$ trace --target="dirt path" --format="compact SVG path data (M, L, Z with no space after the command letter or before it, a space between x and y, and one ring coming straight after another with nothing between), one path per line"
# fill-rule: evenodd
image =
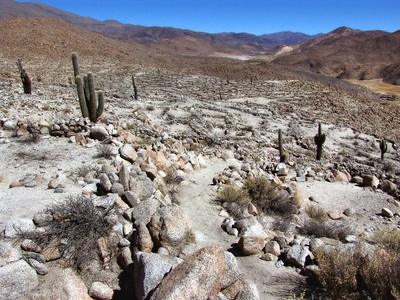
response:
M195 231L197 243L200 247L212 245L220 245L226 250L232 251L236 255L240 269L246 277L255 282L258 288L260 296L262 300L272 300L286 298L291 295L294 290L298 291L301 287L305 285L305 278L296 273L294 269L285 267L277 268L273 262L267 262L260 259L257 255L253 256L244 256L238 255L237 243L240 238L229 235L220 228L224 218L218 215L222 207L212 200L215 199L215 188L211 185L212 179L217 173L222 171L226 166L226 162L216 158L207 160L208 168L189 173L186 179L190 185L186 187L182 187L177 195L181 207L192 221L192 227Z

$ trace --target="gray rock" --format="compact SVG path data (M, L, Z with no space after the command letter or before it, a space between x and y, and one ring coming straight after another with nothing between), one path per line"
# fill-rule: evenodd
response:
M363 186L368 187L372 187L377 188L379 185L379 179L375 176L371 175L367 175L363 177Z
M123 199L130 207L134 207L138 205L140 203L140 199L131 191L126 191L123 195Z
M119 182L119 177L115 172L111 172L107 174L112 184Z
M133 270L132 268L133 266L132 253L129 246L125 247L123 247L120 252L117 259L119 264L124 270L128 272Z
M47 224L53 220L53 216L49 213L38 213L34 215L33 220L34 224L38 226L42 226Z
M353 216L355 213L355 209L351 208L348 208L342 213L349 217Z
M112 184L110 180L109 179L109 178L106 173L101 173L99 177L100 181L100 185L102 186L105 191L109 192L111 190Z
M154 244L151 237L150 233L144 222L140 222L137 228L136 235L137 233L137 239L136 246L138 247L139 251L148 253L152 252L152 251Z
M154 164L152 163L142 163L140 167L141 167L142 171L146 173L147 177L148 177L152 180L153 180L157 177L158 171Z
M236 258L233 254L227 251L224 252L225 256L225 263L226 267L224 277L222 283L222 287L220 288L224 289L231 285L238 280L241 274Z
M260 224L256 224L246 228L241 236L239 241L238 244L241 250L244 255L252 255L260 253L264 247L267 236L262 227Z
M148 199L152 196L154 189L153 182L147 177L142 176L138 176L133 181L133 178L130 179L130 191L132 191L136 197L142 201Z
M267 261L272 261L277 262L278 260L278 256L276 256L270 253L266 253L262 255L261 258L262 260Z
M35 230L36 227L33 222L32 219L24 219L20 218L22 219L14 219L8 222L5 228L4 235L7 238L13 238L18 237L19 234L29 233Z
M105 128L100 126L93 126L90 130L90 137L93 139L97 140L102 141L109 137L109 134Z
M253 300L259 300L260 298L257 287L256 287L255 283L242 276L242 277L229 287L223 290L222 292L228 299Z
M188 258L176 267L164 278L151 297L150 300L176 300L178 294L180 299L207 299L208 297L217 295L220 291L224 275L225 267L225 256L222 247L218 246L212 246L203 248Z
M10 244L2 242L0 242L0 267L1 267L9 263L11 263L20 260L22 257L21 253L17 250L13 248Z
M278 242L274 241L270 241L265 245L264 252L264 253L268 253L272 254L276 256L279 256L280 254L280 247Z
M137 160L137 154L135 150L132 145L128 144L124 144L119 150L120 156L124 159L130 162L133 162Z
M276 172L278 176L286 176L288 174L288 170L285 163L279 163L276 168L275 171Z
M392 182L388 180L382 180L380 188L385 192L391 195L395 195L397 191L397 185Z
M38 278L36 272L28 263L23 260L19 260L8 264L0 268L0 299L3 300L16 299L14 298L22 297L28 293L34 288L38 285Z
M101 199L96 199L94 202L95 206L98 207L102 208L107 209L114 205L116 200L118 196L118 194L111 194L111 195Z
M152 198L142 201L136 206L132 209L132 221L134 222L135 226L138 226L140 222L144 222L147 225L150 221L153 215L157 210L160 205L160 202Z
M152 236L155 243L165 248L173 255L177 255L186 244L195 243L195 235L191 228L189 219L179 206L174 205L158 210L157 212L152 218L149 228Z
M311 251L315 251L317 248L322 247L325 245L323 241L322 240L318 238L315 238L310 241L310 245L309 246Z
M129 175L130 171L128 167L124 165L122 165L120 170L119 173L119 180L120 182L123 186L125 191L129 190L130 185L129 184L130 180L130 176Z
M295 266L299 268L304 268L306 264L307 259L313 257L312 254L308 248L299 245L295 245L291 247L287 253L286 258L287 261Z
M113 289L112 289L107 285L100 282L93 282L93 283L89 290L89 296L96 299L103 300L112 300L114 293Z
M394 216L393 212L390 209L386 208L382 208L381 214L385 217L389 218L393 218Z
M135 290L137 298L141 300L146 298L150 292L154 290L158 286L165 276L183 260L177 258L163 255L155 253L151 253L137 252L134 256L134 276Z
M118 182L114 182L112 185L111 189L110 190L111 193L115 193L119 195L120 196L122 196L124 193L124 188L122 184Z
M35 269L36 273L40 275L45 275L49 272L47 268L44 263L42 263L32 258L29 258L27 261L31 267Z
M45 259L43 255L38 253L33 252L23 253L23 257L25 260L32 259L33 259L39 262L44 264L45 263Z

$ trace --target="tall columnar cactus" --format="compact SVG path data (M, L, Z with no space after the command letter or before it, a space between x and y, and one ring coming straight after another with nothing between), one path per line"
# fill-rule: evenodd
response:
M132 73L132 82L134 90L134 95L136 101L138 98L137 90L137 86L135 84L134 76Z
M384 155L387 151L387 143L383 138L380 142L381 158L382 162L384 159Z
M282 131L280 128L278 132L279 149L280 158L280 162L286 162L288 158L288 152L283 149L282 135Z
M321 123L319 123L318 134L314 137L314 141L317 146L317 155L316 159L319 160L321 159L322 153L322 147L326 139L326 137L325 133L322 133Z
M83 80L79 73L79 69L77 57L76 53L72 53L72 60L74 71L74 75L77 74L75 77L75 83L77 87L77 91L82 115L84 118L89 117L91 122L97 122L97 120L103 112L104 108L104 92L100 90L98 93L96 100L96 95L95 91L93 74L90 72L84 75Z
M27 94L31 94L31 80L27 73L26 72L22 67L22 64L20 58L18 58L17 65L18 68L20 73L21 80L23 85L24 93Z
M74 72L74 78L76 78L76 76L80 75L79 71L78 58L76 53L74 51L71 55L72 61Z

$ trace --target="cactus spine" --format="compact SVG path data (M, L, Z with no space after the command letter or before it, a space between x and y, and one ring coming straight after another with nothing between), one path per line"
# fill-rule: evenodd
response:
M19 58L18 57L17 66L18 67L20 74L21 80L23 85L24 93L27 94L31 94L31 80L27 73L26 72L22 67L21 59Z
M283 130L279 129L278 134L279 150L280 158L280 162L286 162L288 158L288 152L283 149L282 135L282 131Z
M384 155L387 151L387 143L383 138L380 142L381 157L381 161L385 160L384 159Z
M134 76L132 73L132 82L134 90L134 97L136 101L138 99L137 88L135 84Z
M322 147L326 139L326 137L325 133L322 133L321 123L319 123L318 134L314 137L314 141L317 146L317 155L316 159L319 160L321 159L322 153Z
M79 68L77 54L73 53L71 54L75 78L75 83L77 86L77 91L81 110L83 118L89 117L91 122L97 122L98 118L100 117L104 110L104 91L98 91L97 101L95 91L93 74L90 72L87 74L85 74L82 82L82 78L79 74Z

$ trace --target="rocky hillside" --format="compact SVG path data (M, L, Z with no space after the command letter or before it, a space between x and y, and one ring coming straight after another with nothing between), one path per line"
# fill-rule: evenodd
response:
M275 64L181 57L129 41L118 41L56 19L13 18L0 20L0 151L2 158L0 169L0 299L135 299L200 299L221 300L232 299L277 300L297 297L315 299L361 297L388 297L400 287L396 273L399 249L389 241L399 240L400 204L399 107L396 102L335 78L300 72ZM82 115L83 102L79 101L71 59L72 51L77 52L81 76L91 71L94 77L92 92L104 90L104 110L93 123ZM15 62L20 56L23 67L32 79L31 94L25 94ZM133 73L137 95L132 81Z
M389 33L378 31L374 31L364 32L347 28L340 28L332 32L316 39L294 46L283 51L282 47L276 50L276 54L282 53L283 55L275 59L274 63L283 65L292 66L300 70L333 76L345 79L361 79L359 80L382 78L389 82L386 77L391 75L387 73L388 66L395 63L399 60L399 50L400 45L399 32Z

